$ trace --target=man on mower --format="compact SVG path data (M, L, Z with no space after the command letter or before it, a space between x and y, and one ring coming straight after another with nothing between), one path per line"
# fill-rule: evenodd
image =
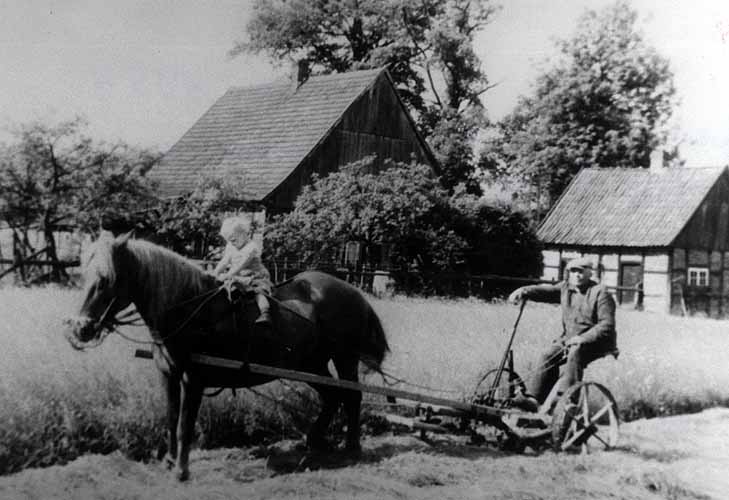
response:
M539 404L543 403L558 380L560 385L559 392L563 392L571 385L581 380L584 368L593 361L609 354L617 355L615 320L615 302L604 286L592 280L592 261L587 256L571 260L567 265L568 279L555 284L544 284L520 287L512 292L509 297L509 302L518 303L528 300L561 304L563 330L561 336L554 340L549 348L543 352L528 394L517 395L515 404L523 408L536 411ZM559 367L566 363L562 379L559 378Z

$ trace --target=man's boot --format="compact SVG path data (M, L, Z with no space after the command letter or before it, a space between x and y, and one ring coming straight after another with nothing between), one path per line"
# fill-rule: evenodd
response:
M530 412L537 412L539 408L539 404L536 398L530 395L520 391L512 398L511 402L514 407Z

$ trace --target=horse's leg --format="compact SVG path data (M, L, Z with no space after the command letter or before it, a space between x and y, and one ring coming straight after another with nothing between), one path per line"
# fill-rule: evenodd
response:
M167 398L167 452L164 461L168 469L171 469L175 464L177 456L177 429L180 407L180 379L160 370L161 379Z
M360 417L362 394L360 391L345 390L340 392L343 403L343 408L346 416L347 428L345 450L353 452L361 452L360 437ZM350 355L336 356L334 360L335 367L341 379L355 382L359 382L358 373L358 357Z
M181 388L181 397L180 412L177 429L177 437L178 453L176 471L177 478L181 481L189 479L189 454L194 431L195 424L202 397L203 388L199 385L187 379L182 381Z
M334 387L318 384L310 384L317 392L320 396L322 407L318 416L311 428L307 436L307 445L310 449L317 450L324 450L327 446L327 442L325 436L329 426L338 408L340 401L338 390ZM325 365L315 373L319 375L332 377Z

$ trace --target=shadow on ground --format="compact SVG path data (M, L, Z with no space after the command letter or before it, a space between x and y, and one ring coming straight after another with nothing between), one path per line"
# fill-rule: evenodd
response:
M507 456L511 453L500 451L486 445L474 445L452 439L434 439L425 441L411 435L388 437L386 441L375 439L368 440L361 451L357 453L334 448L324 451L310 451L301 443L291 446L275 445L254 450L252 456L258 458L266 458L266 467L275 475L324 469L337 469L349 467L358 464L375 464L395 456L410 452L415 452L474 460L489 457Z

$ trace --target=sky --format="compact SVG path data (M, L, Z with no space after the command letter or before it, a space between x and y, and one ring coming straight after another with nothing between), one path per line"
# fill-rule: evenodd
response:
M252 3L246 0L103 0L0 0L0 139L8 140L7 131L29 121L58 122L82 115L89 121L89 134L98 139L167 151L229 87L259 84L286 77L288 66L275 66L263 57L247 55L233 58L227 56L235 41L243 38ZM729 33L729 0L633 0L632 5L638 10L646 40L671 62L681 106L674 111L673 134L682 140L681 151L689 166L712 166L729 164ZM584 8L601 8L612 0L501 0L502 8L476 40L476 49L491 82L499 84L485 94L484 101L490 119L497 120L513 109L519 95L528 94L534 81L555 54L553 39L570 37Z

